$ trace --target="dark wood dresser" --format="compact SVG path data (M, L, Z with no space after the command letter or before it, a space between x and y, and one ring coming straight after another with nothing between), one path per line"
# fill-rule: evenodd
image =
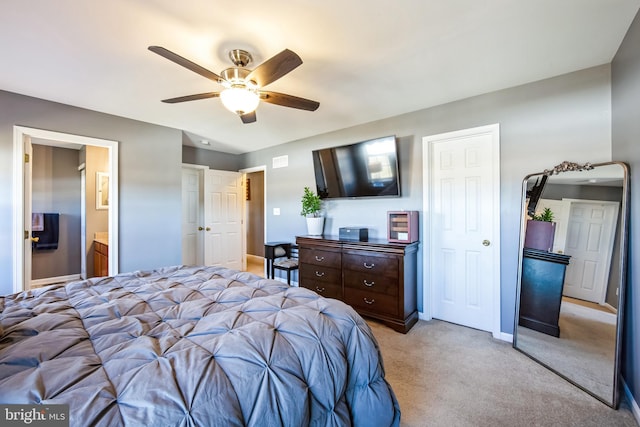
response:
M419 243L393 243L386 240L350 241L329 237L299 236L295 240L299 247L299 284L326 297L339 299L350 305L361 315L377 319L399 332L405 333L418 321L417 302L417 252Z
M519 325L556 337L560 337L559 319L566 268L570 261L570 256L536 249L524 248L523 253L521 287L520 292Z

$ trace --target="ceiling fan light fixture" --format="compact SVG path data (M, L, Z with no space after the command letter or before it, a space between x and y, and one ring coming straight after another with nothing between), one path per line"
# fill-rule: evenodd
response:
M243 87L231 87L223 90L220 94L220 98L223 105L230 111L239 115L243 115L255 111L259 104L260 99L258 94L254 91Z

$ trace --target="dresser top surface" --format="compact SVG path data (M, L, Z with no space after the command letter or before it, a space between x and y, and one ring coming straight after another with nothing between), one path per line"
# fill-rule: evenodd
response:
M338 236L310 236L307 235L303 236L296 236L297 243L300 243L305 241L309 243L315 243L313 242L338 245L345 247L380 247L407 250L415 248L419 245L419 242L407 243L391 242L386 239L378 239L370 238L365 241L339 239Z

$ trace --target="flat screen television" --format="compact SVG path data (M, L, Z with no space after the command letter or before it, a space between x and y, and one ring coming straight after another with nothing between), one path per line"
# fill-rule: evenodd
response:
M346 145L316 150L312 151L317 193L322 199L341 198L380 197L400 197L400 186L396 136L390 136L383 137Z

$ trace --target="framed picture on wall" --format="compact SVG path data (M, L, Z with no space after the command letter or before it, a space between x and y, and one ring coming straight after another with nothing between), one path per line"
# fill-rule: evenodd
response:
M109 174L106 172L96 172L96 209L100 210L109 208Z

